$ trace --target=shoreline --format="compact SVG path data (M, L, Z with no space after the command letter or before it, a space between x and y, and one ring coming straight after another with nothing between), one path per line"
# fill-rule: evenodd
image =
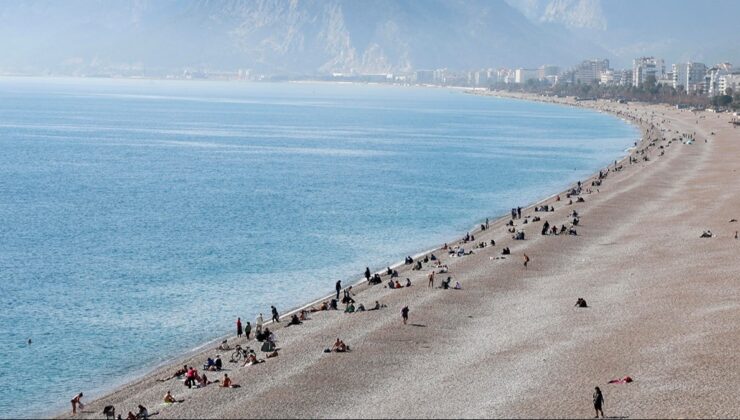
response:
M126 376L130 379L124 380L117 384L92 391L100 391L103 395L91 402L95 402L119 391L134 383L144 380L148 376L162 369L181 365L186 361L202 353L207 348L216 347L224 340L235 338L233 333L226 333L182 353L173 356L150 367L140 369ZM494 94L487 91L465 88L453 88L465 94L505 99L513 99L532 102L540 102L555 105L579 107L576 105L541 100L533 95L524 95L532 98ZM289 309L280 315L281 319L289 317L303 310L330 300L335 294L330 294ZM566 195L568 188L551 194L527 204L522 207L522 211L530 210L536 206L542 205L560 195ZM343 289L350 287L358 293L369 287L365 278L361 277L343 287ZM415 260L442 250L444 245L436 245L431 248L409 255ZM635 127L640 134L638 145L644 140L645 128L633 121L612 115ZM620 163L627 159L631 151L637 147L633 145L624 150L622 156L616 160ZM491 224L501 223L510 217L505 213L501 215L494 215ZM479 223L473 223L472 227L467 231L475 236L482 232ZM358 84L356 82L333 82L312 81L308 82L291 82L298 83ZM405 267L404 261L400 260L388 266L392 269ZM65 417L65 413L54 411L47 413L55 418ZM452 238L446 243L451 246L460 242L458 234L457 238ZM592 173L585 178L584 183L597 177L599 173ZM373 275L377 273L385 278L385 268L378 271L370 271ZM424 88L447 88L432 85L428 86L410 86ZM264 326L274 325L274 321L265 319ZM365 85L368 83L359 83Z
M109 385L91 389L85 395L101 394L101 398L115 392L131 383L143 380L152 373L185 360L191 359L209 348L217 346L223 339L233 338L228 332L215 338L200 343L188 350L176 353L159 361L149 364L142 368L138 368L121 376L124 378ZM460 87L428 86L412 86L391 85L386 87L405 89L411 88L426 89L430 88L451 90L457 93L464 93L469 89ZM326 300L329 296L323 296L307 303L302 303L289 309L285 313L281 313L281 317L285 317L297 312L306 307ZM421 256L437 251L441 248L442 244L437 244L431 247L427 247L415 254L411 254L414 259ZM334 82L310 81L295 83L324 84L343 84L372 85L372 83L352 82ZM358 277L347 283L344 287L354 286L354 290L366 283L364 278ZM554 197L556 192L541 199L537 199L521 208L528 209L544 200ZM44 416L53 416L64 415L55 409L41 412ZM469 232L476 234L480 231L478 222L472 222ZM390 264L391 268L404 267L402 259ZM507 217L505 214L491 216L491 222ZM456 243L455 237L450 236L448 243ZM53 77L57 79L77 79L65 77ZM195 82L222 82L205 80ZM30 77L34 79L43 79L46 77ZM89 78L93 81L101 80L97 78ZM162 81L176 81L172 80L162 79ZM378 273L382 273L385 269L381 269Z
M122 386L118 388L110 394L107 394L99 399L90 403L89 406L95 407L103 403L101 401L115 400L120 397L125 397L126 391L134 391L134 388L141 388L142 383L147 384L145 383L151 381L151 378L147 381L147 378L139 378L141 379L131 382L129 382ZM639 125L641 136L639 143L636 148L627 150L625 155L620 159L618 159L617 167L626 162L629 156L632 156L632 153L636 150L647 147L650 141L649 136L645 134L648 133L647 121ZM556 193L543 199L537 201L522 208L523 213L531 213L531 209L535 206L542 205L548 203L552 203L554 197L558 195L558 193ZM499 218L495 218L490 229L487 231L495 230L498 228L502 227L504 223L508 218L505 214L504 216ZM373 286L368 286L365 282L363 278L357 283L359 290L358 295L365 293L369 293ZM194 358L190 355L182 355L176 358L179 364L183 362L181 361ZM593 174L585 178L584 183L585 185L599 175ZM161 373L162 368L155 368L154 370L149 372L149 376L154 377L156 373ZM470 232L477 236L481 233L480 229L478 224L475 229L471 230ZM438 251L441 248L437 247L430 250L421 252L421 253L417 255L423 255L427 253ZM579 106L579 105L564 103L558 103L562 105ZM383 292L382 289L374 288L376 296L378 291ZM447 242L452 245L460 242L458 239L457 241ZM536 99L530 98L513 98L516 99L534 100ZM208 342L202 346L199 346L199 348L203 348L209 345ZM287 312L282 316L284 317L288 316L292 312ZM624 119L622 115L617 114L616 117ZM169 362L170 365L174 365L175 361L173 360ZM595 105L602 103L601 101L592 103ZM282 336L282 328L277 330ZM403 261L398 264L403 268ZM211 345L215 344L218 340L218 339L211 343ZM630 123L632 124L636 124L633 119ZM515 251L512 249L512 258ZM597 109L595 106L593 107L587 107L590 108ZM541 101L544 102L555 102L553 101ZM490 236L490 231L486 233ZM201 356L206 352L201 352ZM402 293L400 292L390 292L393 293ZM299 308L293 311L300 310L300 306ZM325 299L319 299L317 302ZM196 353L199 351L195 350L193 351ZM314 316L318 316L319 312ZM498 96L496 95L489 95L492 96ZM508 98L510 96L504 96ZM610 168L613 165L609 165ZM279 359L278 362L282 362ZM59 414L63 416L65 414ZM610 176L612 174L610 171ZM483 248L484 250L487 248ZM417 282L417 286L419 285ZM136 394L132 392L132 394Z

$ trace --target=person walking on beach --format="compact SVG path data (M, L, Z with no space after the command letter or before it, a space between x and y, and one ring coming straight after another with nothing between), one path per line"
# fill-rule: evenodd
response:
M487 217L486 220L485 225L487 231L489 228L489 220Z
M240 317L238 317L236 323L237 333L237 337L241 337L243 333L243 330L241 321Z
M275 306L271 306L272 317L272 321L279 323L279 315L277 310Z
M250 338L251 328L252 328L250 323L251 322L247 321L244 332L247 340L251 339Z
M341 280L338 280L336 283L335 287L336 289L336 299L339 300L339 296L341 289Z
M433 270L429 272L428 279L428 287L433 288L434 286L434 272Z
M596 414L595 418L599 418L599 413L601 413L601 417L604 418L604 414L603 409L604 400L603 396L599 387L595 387L595 391L593 395L593 401L594 407Z
M71 399L72 409L72 414L76 414L77 413L77 409L78 405L81 410L84 408L84 404L82 403L81 398L82 398L84 393L80 392Z
M522 211L521 207L518 207L517 210L517 218L520 219L521 219L521 209Z
M523 256L524 260L524 264L523 262L525 269L526 269L530 260L529 256L525 253Z
M401 310L401 313L404 326L405 325L407 324L409 312L409 308L408 306L404 306Z
M366 267L366 269L364 273L365 278L369 281L371 273L369 267ZM337 297L338 299L338 296Z

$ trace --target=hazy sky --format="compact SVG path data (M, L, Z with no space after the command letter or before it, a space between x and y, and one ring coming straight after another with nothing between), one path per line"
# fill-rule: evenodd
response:
M256 72L291 74L326 74L332 72L383 73L425 68L534 67L545 63L570 66L587 57L609 58L614 67L628 67L635 56L653 55L665 58L667 63L694 59L710 65L725 60L740 65L740 46L737 25L740 8L739 0L610 0L296 0L137 0L123 1L89 0L0 0L0 72L47 74L160 74L191 69L208 71L250 69Z

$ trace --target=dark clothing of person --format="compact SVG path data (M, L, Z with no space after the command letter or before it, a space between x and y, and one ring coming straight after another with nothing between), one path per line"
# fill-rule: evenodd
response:
M339 299L339 295L341 290L341 281L337 281L336 284L336 297L337 301Z
M604 399L603 400L603 395L599 392L594 392L593 397L594 408L597 410L602 410Z
M275 322L279 322L279 315L277 310L274 306L271 308L272 312L272 320Z

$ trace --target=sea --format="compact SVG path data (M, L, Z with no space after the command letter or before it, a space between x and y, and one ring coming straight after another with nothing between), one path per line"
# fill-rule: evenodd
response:
M454 89L352 84L36 78L0 77L0 361L0 374L6 390L0 393L0 417L46 416L68 410L71 397L82 391L88 401L184 353L233 331L237 316L246 322L274 305L282 312L331 293L337 280L354 283L368 265L373 271L463 235L472 227L565 188L619 158L641 135L635 127L617 118L591 110L473 95Z

